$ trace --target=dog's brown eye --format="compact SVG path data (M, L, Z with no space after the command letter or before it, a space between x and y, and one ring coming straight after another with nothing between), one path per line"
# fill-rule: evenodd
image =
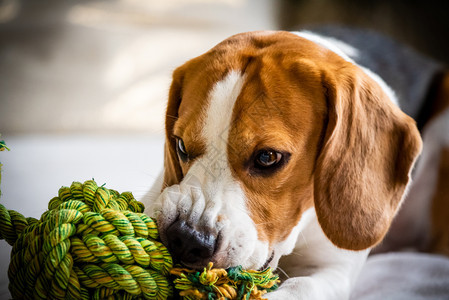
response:
M188 158L188 154L185 147L183 140L181 138L177 138L177 150L178 154L183 161L186 161Z
M255 159L255 165L260 168L267 168L275 165L280 162L282 158L282 154L273 150L261 150L257 155Z

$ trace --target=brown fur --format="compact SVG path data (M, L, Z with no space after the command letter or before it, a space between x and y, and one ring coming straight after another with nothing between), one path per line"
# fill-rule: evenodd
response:
M260 54L254 57L250 65L245 72L248 82L244 87L234 107L234 118L229 137L228 153L232 171L240 183L248 200L248 207L259 233L259 239L268 241L272 244L284 240L290 233L305 211L313 206L313 177L315 166L315 159L318 155L326 122L327 108L322 86L313 72L307 60L302 61L297 52L285 57L280 55L285 47L297 48L298 52L308 48L299 41L297 46L287 39L287 43L260 50ZM252 153L265 147L292 154L287 165L271 176L264 177L251 174L248 164L248 159ZM310 43L304 40L305 45Z
M432 230L432 234L429 251L442 254L449 256L449 186L448 182L449 176L449 148L441 149L440 157L438 175L438 180L435 193L433 197L431 210Z
M431 235L429 249L432 252L448 255L449 257L449 187L448 183L449 175L449 148L443 148L440 153L440 157L438 175L438 180L432 201L431 212ZM432 102L430 121L441 115L439 114L449 108L449 72L446 72L440 82L436 92L435 97Z
M315 181L315 204L319 222L327 236L338 246L346 249L361 250L372 246L381 241L388 229L404 193L414 161L420 152L422 143L414 121L394 106L377 84L354 66L348 66L336 72L332 70L324 75L324 83L328 87L330 112L328 130L326 134L326 143L319 158Z
M228 158L233 175L241 184L247 198L247 206L259 232L259 239L275 243L286 238L306 209L315 206L319 222L328 238L339 247L356 250L367 248L379 242L387 231L408 181L410 169L421 148L421 141L414 122L391 103L379 86L358 68L330 51L291 33L262 34L257 32L238 35L226 40L205 54L188 62L175 71L168 104L166 126L165 185L177 184L190 168L188 164L180 163L175 150L174 134L183 138L187 149L193 153L193 158L202 155L206 141L199 140L203 115L212 86L231 70L240 70L247 78L234 107L233 122L229 133ZM249 171L248 164L252 153L266 147L292 153L287 165L271 176L256 176Z

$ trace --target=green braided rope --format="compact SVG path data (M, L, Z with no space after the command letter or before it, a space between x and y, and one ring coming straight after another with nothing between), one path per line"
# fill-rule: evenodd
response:
M132 194L127 192L121 194L114 190L99 186L91 179L84 183L73 182L71 186L59 188L58 196L50 200L47 211L43 213L40 219L28 218L13 210L8 210L0 203L0 239L5 239L12 247L10 265L8 271L9 287L14 299L167 299L173 295L173 289L169 272L179 278L174 279L175 288L181 291L179 295L185 300L202 299L261 299L264 293L277 288L278 278L268 269L260 272L243 270L239 267L225 269L214 269L211 262L203 272L172 267L172 259L165 246L160 243L157 227L155 221L141 212L145 211L143 204L135 200Z
M9 288L14 299L129 299L139 298L150 299L165 299L172 294L172 287L168 278L169 272L172 267L172 259L166 248L158 240L157 226L154 221L143 213L143 204L135 200L131 193L122 193L98 186L92 179L83 183L75 182L69 187L63 187L58 191L58 196L50 200L48 209L39 220L27 219L15 211L7 210L0 203L0 237L13 246L8 274L10 282Z

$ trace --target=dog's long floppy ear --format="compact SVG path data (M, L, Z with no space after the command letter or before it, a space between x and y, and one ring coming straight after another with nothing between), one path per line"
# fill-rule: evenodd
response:
M413 165L421 150L422 143L414 121L393 104L377 82L367 75L358 67L352 65L335 72L323 72L322 78L328 102L328 122L322 150L318 157L314 183L314 200L318 220L326 236L338 247L353 250L360 250L368 248L381 241L387 231L405 192Z
M181 169L179 159L176 150L176 141L173 136L173 131L174 125L178 117L178 111L182 97L182 92L183 72L181 68L174 70L172 82L169 92L168 104L167 106L165 124L165 137L164 160L164 181L163 188L179 183L183 179L183 174Z

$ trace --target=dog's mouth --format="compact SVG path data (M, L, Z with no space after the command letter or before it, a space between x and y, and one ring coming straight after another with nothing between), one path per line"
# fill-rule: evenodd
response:
M259 270L260 271L267 269L272 260L273 260L274 256L274 250L273 250L270 256L264 264Z
M185 267L190 268L197 270L202 270L206 265L205 261L202 262L198 264L191 264L180 261L177 262L181 264L181 265ZM270 256L266 261L258 270L258 271L262 271L268 268L270 263L273 261L274 257L274 250L273 250ZM218 264L216 263L215 263L214 266ZM218 266L220 266L219 263Z

